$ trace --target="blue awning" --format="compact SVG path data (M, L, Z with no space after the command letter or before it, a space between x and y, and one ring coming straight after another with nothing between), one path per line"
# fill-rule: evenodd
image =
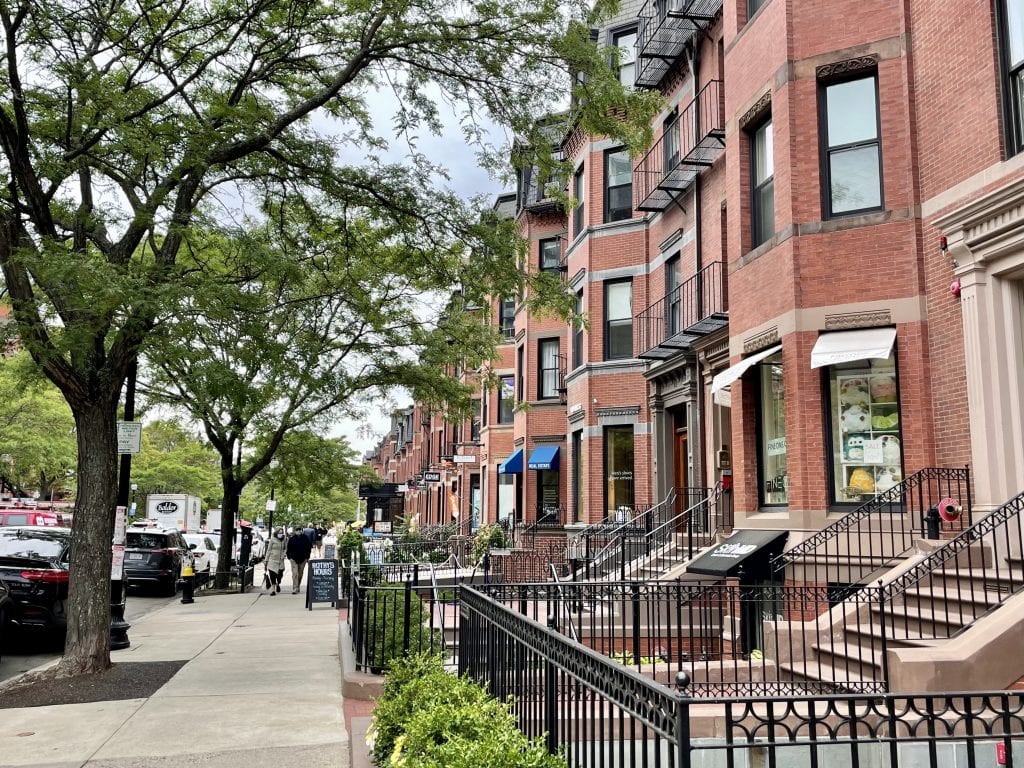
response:
M519 448L514 452L503 462L498 466L498 474L519 474L523 472L523 456L524 452L523 448Z
M543 445L535 448L529 458L528 463L528 469L533 470L558 470L558 465L559 447L556 445Z

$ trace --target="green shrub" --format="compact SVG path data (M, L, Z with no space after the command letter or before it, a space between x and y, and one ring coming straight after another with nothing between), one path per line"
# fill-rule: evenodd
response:
M497 525L484 525L479 528L474 536L471 554L472 562L480 563L485 553L492 549L505 547L507 544L504 529Z
M358 551L361 562L365 562L365 552L363 546L363 538L360 532L354 529L346 532L339 538L337 543L339 560L350 562L353 553Z
M366 651L371 670L383 670L391 660L404 655L405 595L404 586L389 586L368 591L364 617L366 628ZM411 594L409 609L409 652L414 653L443 648L443 638L439 630L429 628L426 624L430 614L415 589Z
M373 726L373 755L377 765L407 768L565 768L564 760L547 753L541 740L529 740L518 728L509 706L488 696L482 688L467 678L460 678L445 672L440 657L420 654L394 663L389 668L383 695L374 713Z

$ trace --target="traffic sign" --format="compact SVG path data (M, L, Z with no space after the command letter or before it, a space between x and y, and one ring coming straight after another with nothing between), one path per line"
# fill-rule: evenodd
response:
M142 422L135 422L117 421L117 445L119 454L138 454L141 450Z

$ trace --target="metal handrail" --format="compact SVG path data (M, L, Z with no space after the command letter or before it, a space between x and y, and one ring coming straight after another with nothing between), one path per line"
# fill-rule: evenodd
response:
M572 618L571 611L565 597L557 571L553 563L548 565L559 596L559 606L564 610L568 625L568 634L574 641L579 642L579 636Z
M623 523L609 534L609 541L597 552L588 565L588 569L599 569L616 554L620 554L622 558L620 564L620 573L625 570L625 562L624 543L628 536L641 529L650 527L649 523L661 510L674 507L676 496L676 489L672 488L663 500L649 509L639 517Z
M970 525L972 521L972 508L970 472L968 467L960 468L922 468L894 487L879 494L772 560L772 571L779 573L813 556L823 556L826 574L818 574L816 567L810 566L816 575L800 578L805 582L852 582L865 579L878 569L891 565L912 548L922 530L913 524L921 519L926 511L947 496L963 502L964 510L963 521ZM858 577L829 578L827 570L841 568ZM958 530L963 523L946 524L946 531ZM851 555L858 555L858 563L850 559Z

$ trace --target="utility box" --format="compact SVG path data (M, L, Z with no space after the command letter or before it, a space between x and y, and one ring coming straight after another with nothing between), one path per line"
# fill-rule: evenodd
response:
M149 494L146 500L146 517L157 521L164 527L176 528L183 532L195 532L200 530L201 506L201 498L184 494Z

